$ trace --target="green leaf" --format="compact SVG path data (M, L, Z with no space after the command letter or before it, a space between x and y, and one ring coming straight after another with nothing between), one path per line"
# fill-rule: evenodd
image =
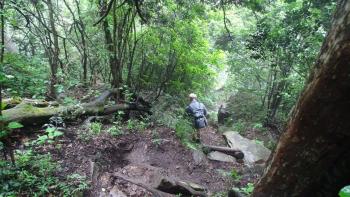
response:
M47 133L51 133L55 131L57 129L54 127L49 127L45 130Z
M344 187L340 190L339 195L341 197L350 197L350 185Z
M39 136L36 141L37 144L41 145L45 143L46 141L47 139L48 141L48 136L46 135L41 135L43 136Z
M8 132L3 130L4 131L0 131L0 138L6 137L8 134Z
M53 138L58 137L63 135L63 132L57 131L53 131L55 132L51 132L48 134L49 138Z
M1 105L1 110L4 110L7 105L6 103L2 102Z
M23 126L21 123L17 122L10 122L7 127L11 129L16 129L24 127Z

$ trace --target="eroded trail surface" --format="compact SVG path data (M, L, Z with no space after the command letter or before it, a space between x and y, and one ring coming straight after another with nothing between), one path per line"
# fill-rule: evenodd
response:
M244 164L233 161L224 162L220 161L210 160L200 149L194 150L185 147L177 138L174 131L168 128L162 127L149 128L142 132L127 134L115 137L106 134L102 134L93 137L87 140L80 139L77 134L80 127L70 126L67 130L59 148L48 145L45 147L45 151L49 151L53 156L62 166L64 171L60 176L65 176L65 174L77 173L89 177L91 184L91 190L87 191L83 196L112 196L116 197L129 196L174 196L179 193L182 196L190 196L194 193L200 196L212 196L221 194L228 190L234 186L238 187L255 180L260 172L254 172ZM225 145L224 137L212 128L208 128L200 133L202 142L211 145ZM232 170L241 174L238 180L234 178L231 174Z

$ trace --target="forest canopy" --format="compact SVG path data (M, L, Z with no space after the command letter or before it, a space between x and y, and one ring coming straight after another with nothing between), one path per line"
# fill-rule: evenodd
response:
M275 1L271 3L263 1L244 1L240 2L222 1L205 2L201 1L94 1L84 0L40 1L9 1L3 1L2 17L4 28L4 51L2 55L3 62L1 79L5 96L19 96L54 99L71 87L78 85L89 86L103 83L111 87L126 88L135 93L147 93L152 101L164 94L183 96L195 91L200 95L207 96L206 92L224 85L227 97L234 95L238 102L233 102L231 107L239 119L250 118L251 111L258 116L253 117L267 125L274 124L278 121L285 121L288 113L302 88L311 66L314 62L330 23L331 14L335 6L335 1ZM247 98L252 99L248 104L244 102Z

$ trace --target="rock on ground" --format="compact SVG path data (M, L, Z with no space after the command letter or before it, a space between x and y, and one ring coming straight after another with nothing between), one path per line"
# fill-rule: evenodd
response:
M230 131L228 131L223 134L227 141L230 147L234 149L238 149L242 151L243 152L245 156L244 160L249 163L261 162L262 161L267 161L271 153L271 151L262 145L256 143L252 140L245 138L236 132Z

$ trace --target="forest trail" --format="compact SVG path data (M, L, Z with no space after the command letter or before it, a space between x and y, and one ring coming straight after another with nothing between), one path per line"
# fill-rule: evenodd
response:
M153 127L142 131L126 134L119 137L112 137L104 133L96 136L90 139L80 139L77 134L84 131L81 125L73 125L68 127L63 138L56 144L48 144L42 147L39 151L50 152L54 159L60 163L63 169L63 173L59 176L65 176L69 174L76 173L89 177L91 184L91 189L83 194L87 196L154 196L147 188L152 188L158 191L163 191L162 196L174 196L180 192L184 196L189 196L186 190L176 187L170 188L162 187L164 180L169 180L181 182L191 185L196 188L205 195L210 196L227 191L234 186L238 187L244 185L248 182L252 182L258 178L260 172L255 172L242 163L235 162L222 162L209 160L205 154L198 148L196 151L184 146L176 136L174 131L168 128L162 127ZM202 143L206 143L212 145L224 145L223 137L216 132L216 129L210 127L200 133ZM240 178L239 180L233 177L232 173L236 173Z

